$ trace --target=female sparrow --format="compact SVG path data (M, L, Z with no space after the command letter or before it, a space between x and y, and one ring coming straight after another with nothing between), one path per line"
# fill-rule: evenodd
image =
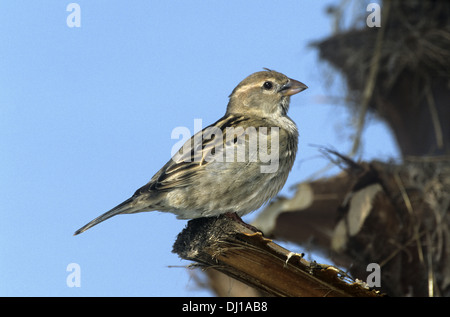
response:
M298 141L298 131L296 125L287 115L291 96L305 90L307 86L276 71L268 70L252 74L243 80L231 93L225 115L216 122L194 135L151 179L147 184L137 190L132 197L93 220L75 232L76 235L115 215L157 210L176 214L179 219L189 219L216 216L227 213L234 213L241 216L257 209L276 195L284 185L295 160Z

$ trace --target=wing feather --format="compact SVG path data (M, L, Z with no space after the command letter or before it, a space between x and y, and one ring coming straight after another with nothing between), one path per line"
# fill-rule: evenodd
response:
M152 190L165 191L169 191L176 188L180 188L188 186L200 175L197 171L214 161L215 150L222 148L226 139L226 135L227 127L235 127L249 119L243 116L227 115L218 121L192 136L168 162L161 169L148 183L136 191L135 196ZM234 140L239 137L239 133L237 133Z

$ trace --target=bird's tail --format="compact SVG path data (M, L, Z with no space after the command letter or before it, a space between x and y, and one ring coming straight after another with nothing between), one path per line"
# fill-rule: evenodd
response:
M75 230L74 236L79 234L100 223L116 215L126 213L132 213L142 211L142 206L136 206L136 200L132 197L105 213L94 219L76 231Z

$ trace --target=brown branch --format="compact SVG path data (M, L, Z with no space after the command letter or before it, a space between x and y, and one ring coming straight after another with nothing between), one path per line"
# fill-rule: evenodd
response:
M181 258L197 262L206 269L214 269L274 296L303 296L320 297L369 296L373 297L382 295L363 287L361 283L347 282L348 277L341 271L335 267L309 262L302 258L302 255L291 252L268 239L264 238L261 232L253 230L244 223L232 220L224 215L216 218L200 218L189 221L187 226L178 236L173 248L173 252L178 254Z

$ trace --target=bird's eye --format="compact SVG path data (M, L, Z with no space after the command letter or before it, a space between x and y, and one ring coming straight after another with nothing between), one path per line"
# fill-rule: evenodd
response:
M264 89L268 90L272 89L273 85L272 82L268 81L265 81L263 85Z

